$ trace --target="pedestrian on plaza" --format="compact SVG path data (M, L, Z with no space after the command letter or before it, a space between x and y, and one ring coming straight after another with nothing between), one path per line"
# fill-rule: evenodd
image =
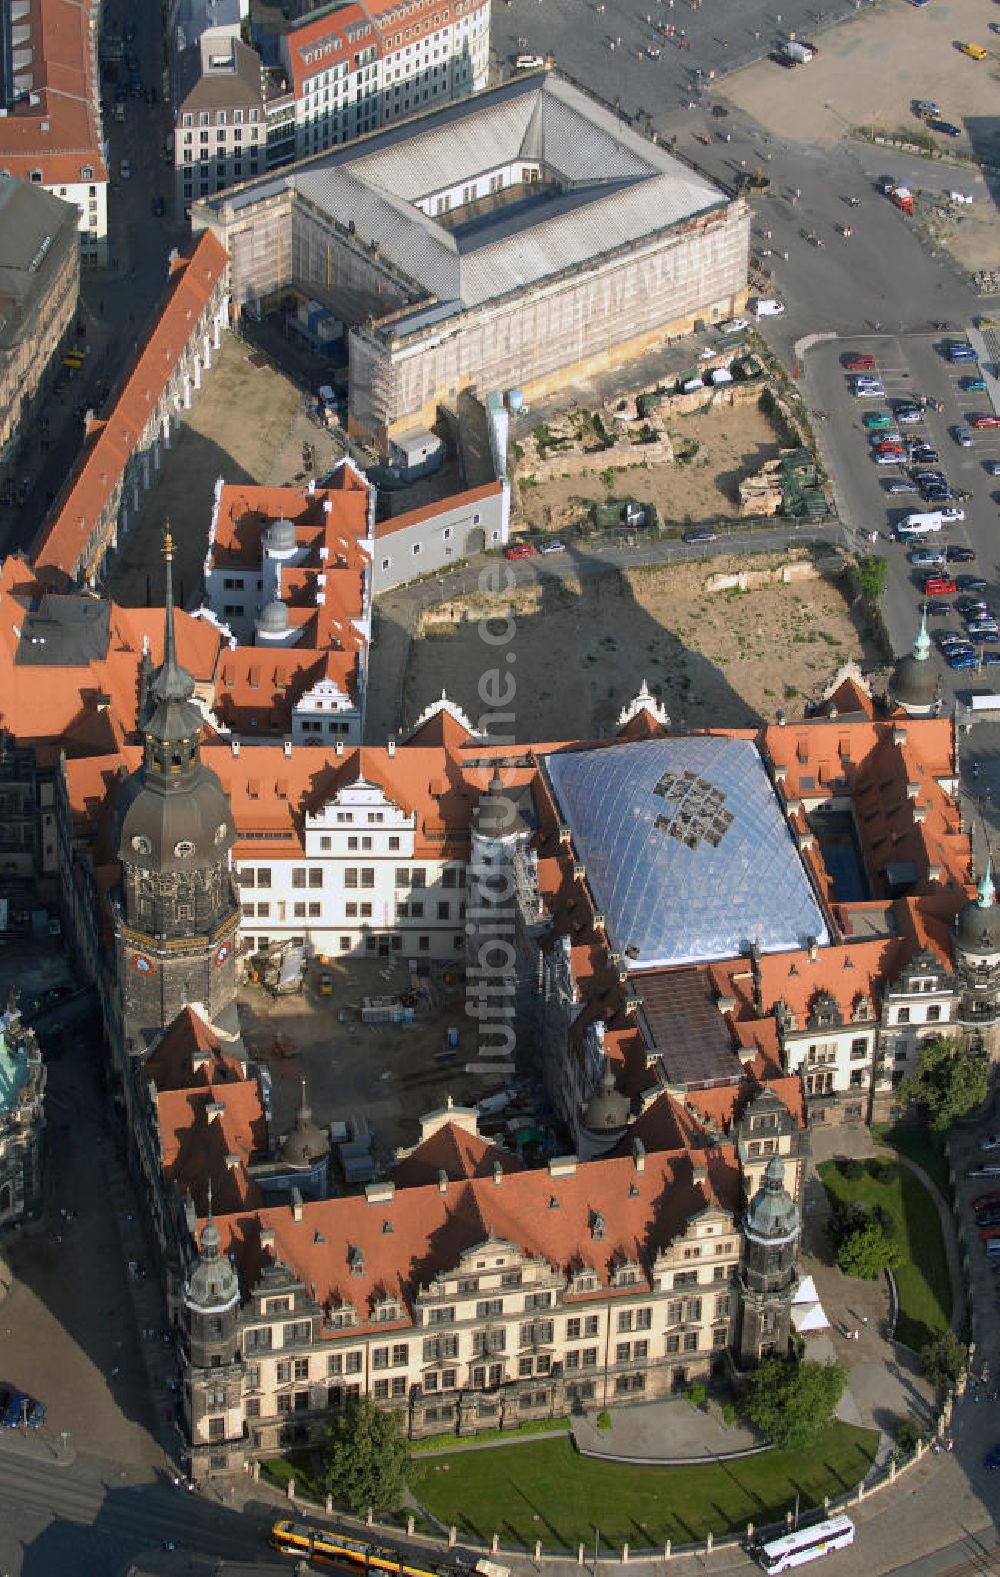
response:
M869 1316L862 1316L862 1323L866 1328L869 1323Z

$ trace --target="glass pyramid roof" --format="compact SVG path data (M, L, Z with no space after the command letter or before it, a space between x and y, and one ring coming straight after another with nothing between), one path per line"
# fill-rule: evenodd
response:
M755 941L764 953L801 949L813 938L821 945L829 940L824 918L755 744L748 740L678 736L546 756L545 763L564 822L570 827L577 856L583 863L595 903L605 916L610 941L632 971L738 956Z

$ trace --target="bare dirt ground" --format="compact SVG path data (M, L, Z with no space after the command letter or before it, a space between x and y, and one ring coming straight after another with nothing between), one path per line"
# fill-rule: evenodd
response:
M819 55L805 67L784 71L765 59L727 77L716 94L748 114L777 137L817 145L837 143L856 127L876 125L889 132L921 130L911 106L915 99L930 98L941 104L946 116L966 131L953 150L984 158L993 132L1000 93L1000 36L988 32L987 23L1000 18L983 0L953 0L916 9L900 0L872 10L865 7L855 20L819 34ZM1000 248L1000 217L980 178L973 187L978 199L976 211L968 210L943 239L958 260L970 270L995 268ZM990 51L990 59L976 62L956 48L961 41L978 42ZM956 188L969 190L976 165L954 165ZM991 151L996 158L1000 151L994 141Z
M442 1107L450 1094L460 1105L468 1095L475 1102L489 1089L464 1071L464 1064L475 1057L474 1035L464 1012L464 989L455 970L441 969L415 983L431 997L418 1005L413 1026L369 1026L361 1023L360 1010L364 996L394 996L412 986L408 968L392 959L336 958L323 967L333 976L333 996L320 998L316 990L317 969L312 970L302 995L274 999L259 987L242 988L238 1007L246 1045L271 1068L275 1131L282 1134L293 1125L304 1077L315 1120L323 1126L363 1112L374 1134L378 1160L387 1161L396 1145L413 1145L419 1137L417 1116ZM457 1053L448 1060L447 1038L450 1028L458 1028L461 1041Z
M144 605L149 574L153 574L152 601L161 601L159 546L165 522L170 521L176 545L175 573L186 606L198 605L216 479L285 485L304 480L302 442L315 446L314 475L321 475L340 455L340 445L305 415L302 393L283 373L269 366L254 367L247 346L227 334L170 448L164 455L159 480L145 497L138 522L128 536L107 592L125 605Z
M663 698L675 726L750 726L782 709L790 716L801 716L805 698L817 696L833 672L849 657L872 664L878 655L859 633L839 583L819 578L747 591L708 592L707 575L733 573L747 564L735 557L697 564L609 573L574 585L558 584L550 591L517 593L517 635L508 650L516 654L517 689L512 734L523 741L597 737L613 730L621 708L636 694L644 677L652 691ZM487 662L475 621L449 623L424 621L421 639L413 643L404 699L404 716L410 721L443 689L472 716L478 716L477 681ZM753 569L763 569L784 560L754 555Z
M677 453L695 443L698 449L687 463L641 463L607 476L573 473L574 452L567 453L565 471L537 485L521 485L519 521L530 528L565 530L587 518L590 503L629 497L656 505L661 522L686 524L738 517L739 511L738 483L779 453L779 440L771 421L757 405L718 406L711 411L671 416L664 424ZM519 476L531 476L531 443L518 467Z

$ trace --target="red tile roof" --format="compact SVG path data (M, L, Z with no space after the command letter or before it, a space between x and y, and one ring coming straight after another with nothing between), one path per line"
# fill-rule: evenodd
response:
M243 1081L246 1076L242 1061L227 1054L227 1044L204 1018L191 1006L186 1006L167 1029L143 1064L143 1077L154 1082L159 1092L188 1090Z
M88 546L93 531L118 486L127 463L182 356L196 325L225 271L229 257L211 231L201 232L189 258L176 258L162 308L106 419L97 424L34 544L34 566L50 579L61 574L73 582L85 578L102 560L107 540Z
M515 1244L528 1254L564 1271L591 1266L606 1297L616 1266L625 1262L647 1267L658 1252L683 1234L693 1217L713 1205L732 1216L742 1207L741 1178L734 1147L722 1144L710 1150L649 1155L641 1172L631 1158L607 1158L578 1165L571 1175L552 1177L547 1169L504 1175L499 1186L490 1180L463 1180L442 1190L437 1186L399 1188L390 1202L371 1203L363 1196L304 1203L299 1223L288 1206L216 1215L224 1252L236 1254L246 1289L254 1285L264 1264L273 1257L291 1268L328 1308L350 1303L366 1326L377 1301L385 1296L400 1300L407 1312L416 1291L455 1266L463 1253L490 1242ZM261 1229L274 1232L274 1249L262 1248ZM605 1235L594 1234L597 1215L604 1218ZM695 1182L693 1170L703 1166L706 1181Z
M70 0L33 0L15 20L15 56L29 52L33 87L28 100L19 102L0 119L0 169L25 180L38 170L45 186L78 184L82 181L104 182L107 178L100 128L95 109L93 30L98 27L99 8ZM21 30L28 32L24 39L16 39ZM84 168L93 172L85 178Z
M448 1122L420 1143L392 1169L392 1179L398 1188L408 1188L438 1183L441 1171L452 1181L494 1177L494 1165L499 1165L505 1175L523 1170L523 1164L519 1158L477 1134L472 1134L453 1122Z

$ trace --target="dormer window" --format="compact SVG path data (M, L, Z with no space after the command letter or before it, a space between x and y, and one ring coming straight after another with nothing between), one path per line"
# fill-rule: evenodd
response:
M353 1247L349 1249L348 1260L351 1275L354 1277L362 1277L365 1273L365 1257L363 1251L360 1247Z
M605 1218L601 1212L596 1211L591 1213L590 1227L592 1240L597 1241L603 1241L606 1236L606 1223Z

